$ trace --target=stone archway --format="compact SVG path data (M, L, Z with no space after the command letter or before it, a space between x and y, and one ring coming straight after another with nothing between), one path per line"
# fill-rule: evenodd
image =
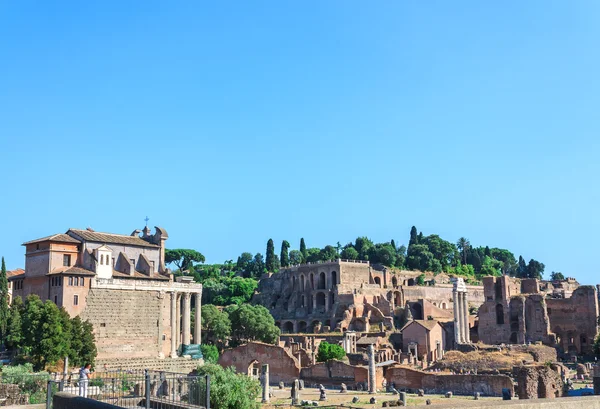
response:
M306 333L307 331L307 323L304 321L299 321L298 324L298 333Z
M282 332L285 333L293 333L294 331L294 326L293 322L289 321L288 321L283 324Z

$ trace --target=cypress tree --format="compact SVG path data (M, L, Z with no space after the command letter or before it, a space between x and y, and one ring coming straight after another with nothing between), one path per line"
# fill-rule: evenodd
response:
M7 332L7 336L5 340L7 346L12 349L15 350L22 348L24 339L23 335L22 322L22 318L21 316L24 310L24 304L22 299L19 295L13 299L12 306L10 310L10 318L8 324Z
M418 244L418 235L417 230L415 226L412 226L410 233L409 246L409 247L413 245Z
M274 249L274 244L272 239L269 239L267 244L266 255L266 260L265 262L267 271L270 272L275 272L275 265L276 265Z
M302 255L303 259L303 263L305 263L307 260L308 253L307 250L305 243L304 238L301 238L300 245L300 251Z
M391 243L391 245L394 249L394 251L397 251L397 249L394 239L392 239L390 245Z
M287 267L290 265L289 254L289 249L290 245L288 241L284 240L282 241L280 257L281 266L283 267Z
M7 275L4 257L2 257L0 272L0 333L2 341L5 341L6 337L7 330L7 326L10 313L9 306L9 301L8 286Z

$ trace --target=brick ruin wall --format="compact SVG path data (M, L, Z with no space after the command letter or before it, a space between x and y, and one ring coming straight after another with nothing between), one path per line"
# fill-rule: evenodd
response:
M442 394L450 391L457 395L473 395L476 391L485 396L502 396L502 389L507 388L512 391L514 386L513 382L509 376L505 375L450 375L429 373L404 367L393 367L387 369L385 377L390 384L392 381L397 389L409 389L413 390L422 389L427 393L435 393Z
M86 302L86 307L81 316L83 320L88 320L93 324L96 338L96 343L98 350L98 361L111 359L132 358L158 358L160 353L164 353L162 348L170 345L169 298L159 291L141 291L98 289L90 289ZM162 340L164 333L166 340Z
M528 366L514 367L513 374L517 381L517 393L520 399L556 398L563 395L563 383L560 374L560 370L558 366L554 365L532 365Z
M320 362L310 367L302 368L300 376L307 384L322 384L326 386L338 387L344 382L350 389L358 389L358 385L361 384L364 390L368 380L368 368L364 366L353 366L341 361L333 360L326 362ZM377 384L380 385L383 378L383 369L378 367L376 373Z

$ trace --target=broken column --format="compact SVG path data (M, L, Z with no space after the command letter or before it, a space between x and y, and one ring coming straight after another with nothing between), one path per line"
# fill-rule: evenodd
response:
M376 393L376 384L375 361L375 355L374 348L373 344L370 344L368 349L369 359L368 373L369 381L369 394L373 394Z
M269 403L270 399L269 388L269 365L267 364L263 364L261 373L262 372L261 376L262 380L262 403Z
M468 312L467 291L463 278L458 278L454 279L453 294L454 316L454 321L455 343L458 344L470 343Z
M292 385L291 394L292 405L298 405L300 400L299 399L299 383L298 379L295 379Z

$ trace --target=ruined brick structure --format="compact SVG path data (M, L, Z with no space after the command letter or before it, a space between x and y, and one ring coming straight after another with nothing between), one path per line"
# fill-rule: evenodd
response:
M559 346L565 354L591 354L593 340L598 331L598 296L594 286L581 286L573 291L570 298L563 298L553 292L540 292L538 279L519 279L503 276L501 277L487 277L483 278L485 302L479 309L479 339L487 344L539 342L552 346Z
M561 378L560 369L557 365L528 365L513 368L513 374L517 382L517 393L520 399L536 399L540 398L545 399L563 396L563 383Z
M43 300L50 300L62 307L72 316L79 315L93 324L98 352L98 361L111 367L126 367L129 360L133 368L145 364L149 367L161 366L159 360L167 356L177 358L183 347L192 343L191 324L192 300L199 311L203 286L181 277L176 280L165 266L165 243L169 234L163 229L157 226L153 235L147 226L142 231L136 229L130 236L85 230L69 229L65 234L57 234L24 243L26 250L26 269L20 274L14 275L9 278L14 296L25 297L30 294L36 294ZM200 343L200 314L196 314L193 342ZM175 367L169 363L168 368Z
M269 309L283 333L305 333L350 330L360 332L371 332L374 325L377 330L395 330L394 315L397 307L404 307L408 304L415 319L440 318L452 320L453 285L445 282L428 286L416 286L416 279L421 272L404 271L395 274L383 267L370 265L368 261L338 260L331 262L311 263L292 267L262 277L254 300ZM484 301L482 287L468 286L469 300L476 305Z

